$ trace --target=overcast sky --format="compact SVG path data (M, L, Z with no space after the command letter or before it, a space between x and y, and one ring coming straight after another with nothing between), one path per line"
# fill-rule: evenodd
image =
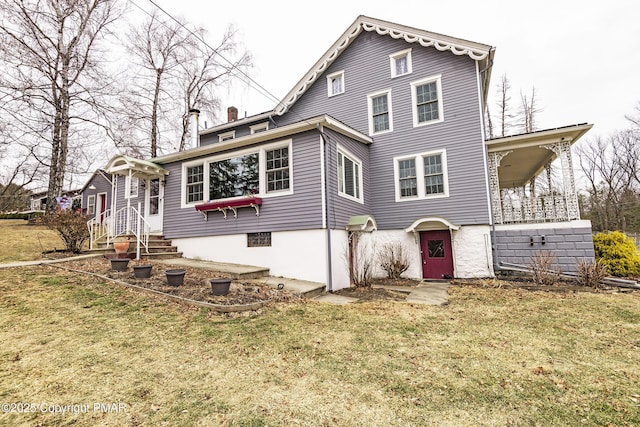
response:
M237 28L240 39L253 56L255 67L250 74L252 79L280 100L353 22L360 14L494 46L496 50L490 92L493 97L501 75L506 73L512 85L512 104L518 104L521 90L528 95L535 85L537 101L543 110L538 116L538 128L543 129L588 122L595 125L587 137L602 136L629 126L623 115L633 113L640 97L640 2L631 0L590 1L564 0L530 2L485 0L411 1L402 0L380 1L327 0L320 2L245 0L153 0L171 15L181 15L194 25L204 26L210 33L210 44L215 45L226 26L232 24ZM224 107L235 105L242 114L252 115L269 110L277 103L250 87L238 85L233 89L220 94ZM134 0L141 4L149 0Z

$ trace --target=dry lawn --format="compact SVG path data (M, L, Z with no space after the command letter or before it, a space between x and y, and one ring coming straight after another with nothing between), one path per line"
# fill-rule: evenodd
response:
M0 251L0 263L4 263L14 261L29 261L42 259L42 252L65 249L64 243L56 233L45 226L41 225L29 225L27 221L23 220L8 220L0 219L0 242L2 242L2 248Z
M282 305L248 317L228 318L163 300L50 266L0 269L0 403L34 403L37 412L0 414L0 425L87 426L163 425L198 426L224 425L385 426L463 425L617 426L640 425L640 294L550 293L475 287L452 287L450 305L440 307L391 302L368 302L339 307L312 301ZM58 405L87 405L87 413L42 414Z

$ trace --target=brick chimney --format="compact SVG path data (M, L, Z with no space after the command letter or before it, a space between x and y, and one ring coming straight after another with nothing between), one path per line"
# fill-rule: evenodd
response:
M232 107L228 107L228 122L236 121L238 118L238 110L236 107L230 106Z

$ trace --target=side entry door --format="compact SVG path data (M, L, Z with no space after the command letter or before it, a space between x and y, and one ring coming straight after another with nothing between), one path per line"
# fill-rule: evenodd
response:
M451 244L451 236L449 230L436 230L432 231L424 231L420 232L421 251L423 274L423 278L440 279L453 277L453 260Z

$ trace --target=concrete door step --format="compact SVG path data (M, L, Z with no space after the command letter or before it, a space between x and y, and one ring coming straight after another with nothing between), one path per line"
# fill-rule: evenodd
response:
M219 271L227 274L234 279L254 279L261 278L269 275L269 269L265 267L254 266L217 262L191 259L187 258L171 258L167 259L157 259L158 262L174 266L188 266L196 268L206 269L215 271Z

